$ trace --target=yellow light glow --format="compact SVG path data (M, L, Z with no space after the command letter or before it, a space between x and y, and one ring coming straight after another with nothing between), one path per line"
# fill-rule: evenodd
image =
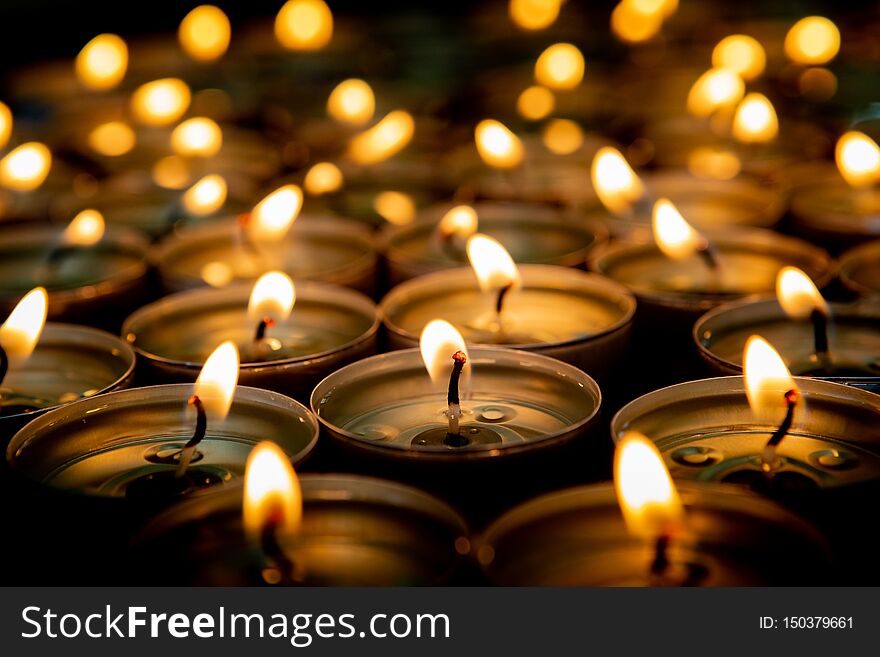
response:
M752 37L738 34L726 37L717 44L712 53L712 65L716 68L725 68L732 71L745 80L753 80L762 74L766 65L766 52L760 43Z
M26 358L30 356L38 341L45 324L48 307L48 298L46 290L41 287L37 287L26 294L14 308L4 323L0 327L0 344L6 352L9 357Z
M131 103L133 112L136 118L143 123L156 126L173 124L187 111L191 101L191 94L190 89L184 81L174 78L165 78L146 83L137 88L133 94Z
M652 216L652 226L654 238L658 247L667 257L678 260L686 258L696 252L705 242L705 238L692 227L682 216L674 205L667 199L659 199L654 206Z
M186 120L177 126L173 131L171 137L171 147L178 155L208 157L215 155L220 149L222 145L222 130L216 122L208 118L199 117Z
M206 414L213 420L223 420L231 407L235 389L238 380L240 359L238 350L234 342L226 341L217 347L207 359L195 383L194 394L198 396L205 408Z
M93 209L86 209L77 214L64 231L62 235L62 241L66 244L80 246L90 246L95 244L100 241L104 234L105 230L105 220L101 213Z
M798 389L780 355L767 341L754 334L746 342L743 359L744 381L747 397L752 411L761 418L770 418L785 409L785 392Z
M594 189L602 204L610 211L616 214L624 214L645 195L645 189L642 182L619 151L611 147L602 147L597 152L592 162L591 169L591 178Z
M723 148L703 147L698 147L691 152L688 157L688 169L695 176L706 179L723 180L730 180L739 174L741 170L741 163L739 157L733 152Z
M815 309L827 315L829 311L827 304L810 278L799 268L788 266L779 271L776 283L776 292L778 301L787 315L795 319L807 319Z
M360 165L372 165L383 161L391 157L403 149L412 139L415 129L415 124L411 115L405 111L395 110L388 114L376 124L370 128L353 137L349 145L349 155L354 162Z
M75 62L75 71L78 78L83 85L93 90L105 90L110 89L118 85L124 77L128 66L128 49L124 40L114 34L100 34L86 44L77 56Z
M630 534L646 540L652 540L675 533L683 522L684 512L680 498L657 447L641 433L630 431L623 436L616 446L614 461L614 480L618 501Z
M838 53L840 46L840 33L835 24L827 18L816 16L810 16L802 19L795 23L786 35L784 43L785 53L790 60L798 64L815 65L825 64L833 59Z
M478 227L478 216L475 210L471 206L465 205L460 205L452 208L444 214L438 225L438 233L444 237L450 237L454 235L464 239L466 239L475 233Z
M281 271L272 271L264 274L257 280L250 295L248 307L248 314L251 319L258 320L268 317L277 322L283 322L289 317L295 302L295 289L294 284L290 277Z
M414 201L411 196L405 193L396 191L385 191L376 195L373 201L373 207L376 212L388 222L397 225L405 225L411 223L415 217L416 213L416 206Z
M228 263L220 261L212 261L205 264L202 268L200 273L203 281L212 287L221 288L229 284L234 279L234 272Z
M558 17L562 0L510 0L508 9L511 20L520 28L533 31L545 29L554 23Z
M52 159L51 153L45 145L37 142L29 142L19 146L8 153L0 162L0 184L9 189L20 191L31 191L37 188L45 181L51 167Z
M480 288L485 292L494 292L507 287L514 289L521 285L521 279L519 271L508 251L496 240L490 236L478 233L470 237L467 243L467 252L470 263L477 277Z
M375 109L375 97L372 89L366 81L359 79L348 79L336 86L328 97L327 106L328 115L339 122L357 126L364 125L372 119Z
M0 102L0 148L4 148L8 142L12 132L13 122L13 116L11 111L5 103Z
M266 525L270 524L278 534L294 535L299 529L302 517L302 494L299 482L287 455L274 443L265 441L258 444L250 454L246 462L243 501L243 525L247 536L256 543L260 544Z
M191 174L188 163L179 156L173 155L161 158L152 168L152 177L154 182L161 187L168 189L182 189L190 182Z
M249 235L256 241L279 241L284 237L299 214L302 207L303 199L303 192L297 185L287 184L269 194L256 205L251 213L248 228Z
M582 146L584 139L584 134L579 124L573 121L565 119L553 119L547 123L543 130L542 140L547 149L556 154L563 155L574 153Z
M637 43L648 41L659 33L663 24L663 14L659 12L644 12L632 3L622 0L613 10L611 16L611 29L615 36L624 42Z
M344 181L342 172L337 166L329 162L320 162L312 166L305 175L303 183L305 191L314 196L318 196L335 192L342 188Z
M520 94L517 100L517 111L524 118L535 121L547 117L553 110L555 106L555 97L551 91L544 87L535 85L527 88Z
M275 19L275 33L276 37L283 47L292 50L316 50L325 46L331 39L333 31L333 16L328 6L321 0L289 0L281 8Z
M664 18L668 18L674 14L678 8L679 0L623 0L623 2L629 5L635 10L645 14L657 14Z
M468 352L465 340L459 331L447 321L439 319L434 319L425 326L420 335L420 347L421 355L427 371L434 385L440 390L445 389L450 377L453 366L452 355L459 351L463 351L467 357ZM465 389L472 369L469 356L461 373L460 386L461 390Z
M875 141L863 133L856 131L850 131L841 136L836 145L835 154L836 163L839 171L848 184L854 187L866 187L875 184L880 178L880 149Z
M200 179L185 192L182 198L182 204L188 214L198 216L205 216L215 213L223 207L227 197L227 184L224 178L217 174L211 174Z
M690 89L687 100L687 108L694 116L707 116L722 107L733 105L743 97L745 88L743 80L734 72L724 68L714 68L701 75Z
M734 137L742 143L766 143L773 140L777 136L779 127L775 110L767 97L759 93L748 93L738 106L734 118L732 129Z
M573 89L579 85L583 79L585 64L583 56L579 49L570 43L557 43L549 47L541 53L536 62L534 72L536 81L540 84L554 90L568 90Z
M229 19L221 9L212 5L202 5L195 8L186 15L181 22L178 31L178 38L182 48L189 57L199 61L211 61L222 57L228 49L231 37L231 27Z
M95 127L88 136L88 143L95 152L110 157L118 157L131 151L136 143L136 136L132 128L122 121L112 121Z
M497 120L487 119L480 122L475 128L475 141L477 149L484 162L490 166L503 169L516 167L522 162L524 155L524 149L522 143L518 137L504 125Z

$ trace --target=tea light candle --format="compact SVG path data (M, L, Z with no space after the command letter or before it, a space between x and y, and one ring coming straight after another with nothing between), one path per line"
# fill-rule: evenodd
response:
M136 306L147 291L147 241L138 233L116 227L104 227L103 216L92 210L84 210L64 229L48 226L19 226L0 231L0 313L8 312L24 292L36 286L46 287L49 297L48 314L49 320L61 320L116 328L124 315Z
M178 571L193 585L292 585L381 586L438 584L450 579L469 547L467 526L457 513L444 503L414 488L389 481L352 475L287 475L288 466L263 444L255 448L244 487L234 486L216 495L194 496L156 517L135 540L135 553L148 555L148 581L179 582ZM158 564L157 555L165 555L182 568L172 574L168 569L153 569L149 564Z
M880 294L880 239L860 245L849 250L842 255L839 262L839 276L842 283L849 289L858 294L872 296Z
M604 244L607 238L607 231L599 222L583 219L570 219L548 206L537 204L495 202L454 206L444 205L427 210L421 220L405 226L389 226L384 232L382 239L382 251L387 264L389 283L394 285L422 274L458 266L467 262L463 241L477 229L501 242L517 262L548 264L572 267L583 266L589 253Z
M142 308L127 319L121 333L139 355L144 374L150 380L163 383L193 381L214 345L226 340L235 341L243 358L239 376L242 384L274 390L299 399L307 399L315 385L325 376L341 366L375 353L379 320L375 305L367 297L346 288L310 282L297 282L295 288L287 276L279 272L271 272L262 276L255 285L241 284L219 289L201 289L174 294ZM258 325L264 328L264 337L257 337ZM267 329L263 321L267 316L272 324Z

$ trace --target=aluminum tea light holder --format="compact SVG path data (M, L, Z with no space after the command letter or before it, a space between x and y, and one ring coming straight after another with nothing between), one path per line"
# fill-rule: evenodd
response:
M850 249L841 256L839 262L839 272L840 280L846 288L858 294L868 296L880 296L880 240L875 240Z

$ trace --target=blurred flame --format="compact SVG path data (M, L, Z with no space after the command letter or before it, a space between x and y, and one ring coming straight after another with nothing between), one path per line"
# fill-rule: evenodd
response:
M342 188L344 181L342 172L337 166L329 162L318 162L309 169L304 178L303 185L306 192L314 196L318 196L329 193L335 192Z
M234 341L225 341L213 351L207 359L195 383L194 394L198 396L204 405L206 413L214 420L224 420L231 406L239 374L239 353Z
M13 116L11 111L5 103L0 102L0 148L5 147L8 142L12 132L13 122Z
M0 327L0 344L10 357L26 358L31 355L38 341L45 324L48 307L48 298L46 290L41 287L37 287L26 294L14 308L4 323Z
M136 136L132 128L122 121L112 121L95 127L88 136L88 142L91 148L98 153L110 157L115 157L123 155L131 151L136 143Z
M62 235L62 239L65 244L80 246L90 246L95 244L100 241L104 234L105 230L105 220L101 213L93 209L85 209L76 215L64 231Z
M875 141L866 135L857 131L850 131L841 136L836 145L835 156L838 169L848 184L854 187L865 187L875 184L880 178L880 149Z
M372 119L375 109L375 96L370 86L366 81L359 79L347 79L337 85L328 97L327 106L327 113L337 121L357 126L364 125Z
M611 16L611 30L622 41L633 43L638 43L650 40L660 32L664 18L663 13L659 11L643 11L636 3L623 0L613 9Z
M377 214L378 214L390 223L397 225L403 225L411 223L415 217L416 213L416 208L415 203L411 196L405 193L396 191L385 191L376 195L373 202L373 207Z
M222 132L220 126L214 121L208 118L199 117L186 120L177 126L173 131L171 137L171 146L175 153L184 156L194 156L209 157L215 155L220 149L222 145Z
M546 148L552 152L559 155L567 155L575 152L582 146L584 138L583 132L579 124L573 121L566 119L553 119L546 124L543 131L542 139Z
M557 43L549 47L541 53L536 62L534 72L536 81L540 84L554 90L569 90L578 86L583 79L585 65L583 56L579 49L570 43Z
M437 388L444 389L449 381L453 366L452 357L457 351L461 351L468 355L466 343L460 332L449 322L439 319L434 319L425 326L420 335L420 349L422 358L431 380ZM469 355L462 371L460 390L465 388L470 375L471 365Z
M674 205L667 199L659 199L655 204L653 209L652 224L653 232L656 243L660 250L668 257L674 259L683 259L691 255L705 242L705 238L692 227L682 216Z
M290 277L281 271L272 271L262 275L256 282L250 295L248 307L248 314L251 319L258 320L268 317L277 322L283 322L289 317L295 302L295 287Z
M292 50L317 50L325 46L331 39L333 32L333 18L330 8L321 0L290 0L282 6L276 17L274 27L276 37L283 47Z
M190 215L203 216L213 214L222 208L227 198L227 183L223 177L213 173L200 179L185 192L182 198L183 207Z
M827 315L829 311L827 304L810 278L799 268L788 266L781 269L777 277L776 286L777 298L785 313L794 319L807 319L814 310L818 310Z
M234 278L234 272L228 263L220 261L212 261L205 264L202 268L200 274L203 281L209 285L216 288L222 288L229 284Z
M254 448L247 459L244 480L243 509L243 523L246 534L252 541L259 543L264 529L267 523L272 523L280 534L295 534L300 528L302 517L302 494L299 482L287 456L279 446L272 442L262 441Z
M621 214L627 211L644 196L645 190L642 182L619 151L611 147L602 147L597 152L592 162L591 169L591 177L594 189L602 204L610 211L616 214Z
M165 78L146 83L137 88L132 96L131 103L133 112L137 119L143 123L156 126L167 125L175 122L185 113L191 103L191 94L189 86L182 80L174 78Z
M0 162L0 184L10 189L18 191L31 191L39 187L44 181L48 175L52 161L51 151L44 145L37 142L29 142L19 146L8 153Z
M743 360L744 382L749 403L754 413L760 417L775 415L781 409L785 409L785 393L791 390L798 390L780 355L768 342L759 336L753 335L746 342Z
M643 539L652 540L675 531L682 522L684 513L681 501L660 453L655 444L639 432L629 431L621 438L616 447L614 461L614 480L618 501L630 534Z
M762 74L766 65L766 54L762 45L755 38L745 35L738 34L726 37L717 44L712 53L712 65L716 68L724 68L734 72L745 80L753 80Z
M228 49L231 37L231 27L229 19L221 9L212 5L202 5L195 8L186 15L181 22L178 31L178 38L182 48L187 55L196 60L203 61L210 61L220 58Z
M277 241L284 237L299 214L302 206L303 198L302 190L297 186L290 183L272 192L260 201L253 209L248 224L248 232L254 240Z
M487 119L480 122L475 128L475 141L479 154L486 164L498 168L511 168L517 166L522 162L524 155L524 148L519 138L504 125L497 120Z
M818 16L810 16L800 20L793 25L786 35L784 43L785 53L790 60L799 64L817 65L827 63L837 55L840 47L840 32L834 23L826 18Z
M412 139L415 128L414 120L410 114L401 110L396 110L389 113L375 125L352 138L349 147L349 155L358 165L370 165L384 161L402 150Z
M542 119L549 115L553 110L555 106L555 97L549 89L536 85L527 88L520 94L517 100L517 111L522 117L533 121Z
M519 271L507 250L495 239L486 235L478 233L470 237L467 244L467 251L469 260L478 280L480 287L484 292L495 291L508 286L519 287L521 280Z
M124 77L128 66L128 49L124 40L115 34L102 34L95 37L84 46L75 59L75 71L78 78L83 85L93 90L108 90L118 85Z
M745 88L743 80L737 73L725 68L713 68L701 75L691 88L688 95L687 102L688 110L696 116L708 116L719 108L735 104L743 97Z
M691 152L688 157L688 169L695 176L706 179L725 180L731 179L738 175L741 169L741 163L739 157L733 152L722 148L698 147Z
M179 156L173 155L161 158L152 168L152 177L154 182L161 187L168 189L181 189L189 183L191 174L189 166L185 160Z
M738 106L734 118L732 129L734 137L743 143L765 143L774 139L778 133L778 120L775 110L767 97L759 93L749 93Z
M467 238L474 234L478 227L478 216L475 210L471 206L465 205L460 205L452 208L444 214L438 225L438 232L443 236L449 236L456 235L462 238Z
M509 14L512 21L522 29L531 30L539 30L547 28L554 23L558 16L562 0L509 0Z

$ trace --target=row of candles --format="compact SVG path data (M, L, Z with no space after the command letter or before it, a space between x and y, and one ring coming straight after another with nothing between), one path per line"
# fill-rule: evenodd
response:
M132 547L148 580L218 584L381 584L446 582L469 556L494 583L707 585L783 583L830 579L835 563L823 536L800 516L825 525L827 518L804 502L877 481L876 395L838 382L877 377L877 306L828 304L819 292L836 274L836 264L822 248L767 230L786 209L785 195L772 187L763 153L750 147L775 140L780 123L768 97L744 89L765 67L760 42L733 36L716 47L710 72L696 80L687 107L744 145L735 165L754 169L755 179L726 181L673 172L637 174L620 151L599 139L580 180L548 196L540 178L565 176L564 160L591 139L573 120L552 119L543 132L543 146L560 159L541 172L532 144L495 118L478 122L461 165L473 194L491 201L458 202L418 212L413 196L366 180L375 212L391 223L376 239L365 222L312 213L308 203L346 194L357 177L393 164L415 138L419 117L396 108L372 124L377 98L364 80L344 80L329 93L326 113L345 128L320 160L246 210L254 187L233 190L231 143L246 150L248 141L207 116L185 117L196 95L181 78L156 79L132 91L129 119L105 122L88 132L87 147L110 162L153 138L163 154L150 173L162 190L135 216L87 206L66 226L17 224L0 236L7 319L0 329L0 422L10 473L42 487L150 508ZM597 484L533 499L496 519L477 537L451 505L408 485L356 475L293 474L322 445L378 474L427 485L463 511L490 486L509 493L523 471L571 458L571 446L597 441L599 414L633 340L643 345L671 332L669 353L646 361L653 369L682 358L682 339L715 377L651 391L623 406L610 422L615 448L614 485ZM791 207L802 227L852 243L869 234L880 149L865 133L849 131L836 144L837 173L821 172L817 186L795 192ZM548 117L556 100L582 84L586 62L574 44L557 42L536 58L533 84L518 97L517 110L530 121ZM275 36L286 49L319 50L333 36L333 17L322 0L290 0L275 19ZM21 208L41 193L53 163L50 148L34 142L20 145L0 160L0 181ZM75 72L84 86L105 93L125 80L129 49L113 34L90 41L76 60ZM230 23L217 7L198 7L181 22L180 41L186 54L205 63L222 57L230 44ZM835 57L840 37L830 20L813 18L795 24L784 47L793 62L817 67ZM842 256L843 279L856 293L878 290L870 265L878 247L867 245ZM554 2L510 2L511 17L529 28ZM611 24L639 42L624 16L640 3L622 1ZM120 336L46 319L121 327ZM147 303L154 273L169 296ZM654 22L659 30L671 10L658 2ZM866 218L865 226L836 221L841 216ZM13 115L0 115L8 140ZM388 282L390 289L377 306L372 300ZM841 209L830 225L827 203Z

